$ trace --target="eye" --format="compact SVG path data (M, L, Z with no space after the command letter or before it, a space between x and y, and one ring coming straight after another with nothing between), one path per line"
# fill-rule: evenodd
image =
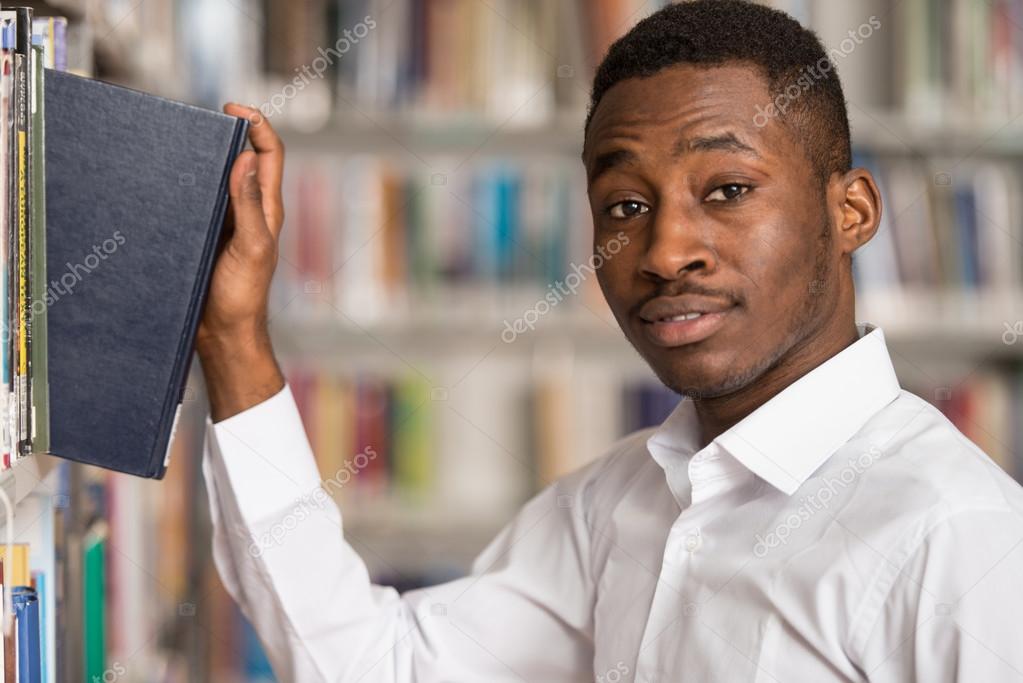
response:
M746 194L751 188L750 186L736 183L730 183L718 187L712 193L707 196L706 201L717 202L729 202L738 200Z
M635 200L626 200L615 204L608 209L608 212L611 217L618 219L626 219L635 217L643 214L649 211L649 207Z

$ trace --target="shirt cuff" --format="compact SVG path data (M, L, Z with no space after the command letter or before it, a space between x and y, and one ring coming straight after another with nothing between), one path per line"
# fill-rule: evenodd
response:
M250 523L266 519L315 494L321 484L318 469L290 388L287 384L280 392L263 402L227 419L213 424L207 416L207 429L211 456L221 464L215 469L224 473L242 515Z

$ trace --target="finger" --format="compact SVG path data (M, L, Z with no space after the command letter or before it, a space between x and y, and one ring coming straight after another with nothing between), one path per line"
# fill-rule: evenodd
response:
M249 139L258 156L259 179L264 198L269 227L276 233L283 221L283 205L281 194L285 151L283 143L268 120L258 109L234 103L225 106L225 113L249 120L250 125L249 130Z
M263 211L262 192L258 179L257 162L256 153L246 150L239 155L232 170L229 185L229 191L231 206L231 216L234 229L230 244L246 254L254 253L263 247L272 235L267 226Z

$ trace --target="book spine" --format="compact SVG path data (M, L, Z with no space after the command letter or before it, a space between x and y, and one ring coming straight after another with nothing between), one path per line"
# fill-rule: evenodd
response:
M33 90L35 94L30 131L30 235L30 265L29 269L31 334L30 374L31 438L30 451L47 453L49 446L49 404L47 343L48 339L47 306L45 191L44 103L43 99L45 71L44 67L45 51L42 45L33 45Z
M22 65L18 72L19 104L17 114L18 119L16 132L17 166L16 184L17 190L17 282L18 368L17 372L18 394L18 420L17 427L18 455L23 456L30 452L29 409L30 404L29 357L31 326L29 311L30 305L29 298L28 246L29 223L28 200L29 168L28 151L30 94L28 80L31 63L30 56L18 54L18 61Z
M13 58L13 82L12 117L9 153L9 180L7 190L9 197L8 263L7 282L9 314L11 333L6 341L11 365L11 399L9 403L7 417L12 459L16 457L18 445L21 439L20 424L20 409L22 397L21 346L24 332L20 322L22 313L19 282L20 229L22 212L19 200L21 108L25 94L21 86L25 67L23 54L14 53Z
M15 587L13 591L13 601L16 624L15 628L17 660L16 665L18 683L41 683L41 662L39 612L39 602L36 592L28 587Z
M19 398L19 435L17 456L24 457L32 453L32 432L34 424L32 417L32 363L31 359L32 331L31 270L30 272L32 217L30 212L31 190L31 165L30 142L32 131L32 112L35 106L35 91L33 86L34 58L32 47L32 35L33 13L31 8L14 8L17 15L17 51L23 58L23 67L19 76L19 88L22 98L18 113L18 209L19 213L18 236L18 280L20 347L19 372L21 384L21 394Z
M9 300L9 271L10 255L9 244L11 207L9 193L0 192L0 456L3 468L10 467L12 438L8 417L11 404L12 378L12 369L9 343L12 333ZM0 189L10 187L10 157L14 91L13 87L14 71L13 38L10 29L12 25L6 18L0 18Z

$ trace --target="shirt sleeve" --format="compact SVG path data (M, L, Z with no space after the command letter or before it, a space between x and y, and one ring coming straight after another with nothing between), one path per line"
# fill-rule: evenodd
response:
M890 571L889 588L860 654L860 667L868 681L883 683L913 681L930 682L1023 680L1023 650L1020 646L1019 618L1023 611L1023 590L1019 581L1023 573L1023 519L1016 510L994 507L960 511L935 524L905 558L885 558Z
M560 481L534 497L476 560L470 577L400 595L393 588L374 585L361 559L343 537L343 515L323 487L289 386L257 406L218 423L208 423L203 468L212 516L214 561L226 587L259 634L279 681L380 683L450 681L592 681L592 622L594 589L589 562L589 539L583 513L584 471Z

